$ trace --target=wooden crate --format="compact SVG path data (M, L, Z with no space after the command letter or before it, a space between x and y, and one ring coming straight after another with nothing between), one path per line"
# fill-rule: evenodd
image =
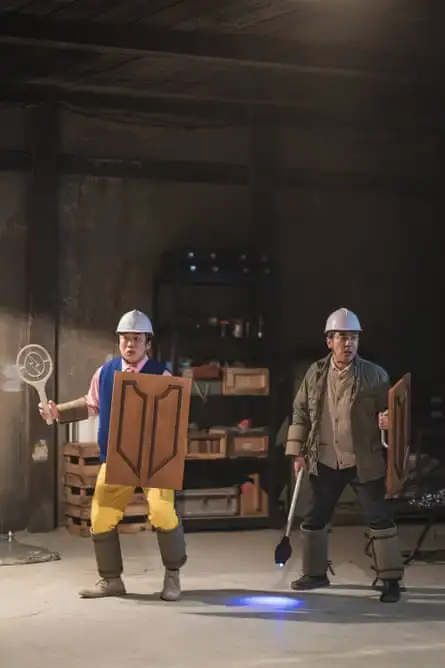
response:
M269 513L268 510L268 494L261 488L260 481L260 477L258 473L249 476L253 482L246 482L241 486L240 503L240 516L245 517L253 516L260 517L267 517Z
M81 484L70 484L69 479L65 480L64 491L65 503L71 505L89 507L91 503L94 492L94 486Z
M260 434L250 433L244 434L233 434L230 440L229 453L230 457L245 457L249 456L266 457L268 453L269 443L269 435L262 433Z
M66 516L66 527L69 533L76 536L86 538L90 537L91 533L90 528L90 524L89 520L85 520L77 518L73 518L69 516Z
M227 457L227 431L221 430L214 430L210 429L209 431L193 432L189 432L187 446L186 459L219 459Z
M119 533L137 533L151 529L148 519L148 505L145 499L143 503L132 503L127 506L124 512L123 520L119 523L118 528ZM90 507L68 504L65 505L66 526L69 533L82 537L89 537L91 524L90 519Z
M64 462L64 471L65 475L74 475L81 480L83 484L90 484L94 485L100 469L99 449L97 443L66 443L63 448Z
M191 378L195 380L218 380L221 376L221 371L220 367L216 364L203 364L203 365L191 367L184 368L182 372L182 376L186 378Z
M124 511L124 518L143 518L147 519L148 513L148 503L140 503L138 504L129 504ZM90 509L89 507L66 504L65 507L65 515L72 518L77 518L85 520L90 520Z
M65 492L65 502L70 505L86 507L90 507L92 498L94 494L94 485L85 485L79 477L73 474L69 474L65 476L64 484ZM131 499L130 504L146 504L146 498L142 488L136 488Z
M80 537L90 537L91 533L90 528L90 520L74 517L66 516L66 528L70 534ZM141 519L141 521L131 521L121 522L118 526L119 533L126 534L134 534L150 530L151 527L148 521Z
M269 370L265 368L225 367L223 371L223 380L222 391L223 395L269 395Z
M225 517L233 517L239 515L239 487L227 487L225 488L198 489L184 490L177 495L177 507L181 516L185 518Z
M146 497L143 490L140 488L136 488L134 491L131 502L131 504L140 504L147 503Z

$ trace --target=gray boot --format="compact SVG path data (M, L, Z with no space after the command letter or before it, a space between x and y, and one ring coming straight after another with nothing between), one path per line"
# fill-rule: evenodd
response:
M170 570L166 569L165 572L163 584L163 588L160 596L162 600L171 602L179 600L181 595L180 580L179 570Z
M123 569L119 537L117 529L101 534L92 534L98 571L100 577L93 588L80 590L79 595L83 598L100 598L112 596L122 596L126 594L125 587L121 577Z
M375 572L378 579L382 581L382 593L380 598L381 602L398 602L400 599L400 594L401 590L400 583L403 577L404 569L403 559L399 544L397 532L397 528L394 526L387 529L369 529L370 550L373 561L372 567Z
M380 580L395 579L399 581L403 578L404 570L403 559L399 544L397 528L394 526L388 529L369 529L368 535L369 537L371 554L373 561L373 569Z
M184 534L181 522L173 531L167 531L157 530L157 539L162 561L165 568L164 582L161 594L161 599L167 601L175 601L179 600L181 594L179 570L187 561L186 548Z
M325 587L331 585L327 576L327 571L329 567L328 552L328 532L327 528L319 530L310 530L302 528L300 530L302 545L302 567L303 575L297 580L290 583L293 590L308 590Z

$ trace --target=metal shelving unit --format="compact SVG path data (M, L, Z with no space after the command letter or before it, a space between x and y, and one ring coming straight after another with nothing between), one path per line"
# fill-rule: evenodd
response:
M274 275L266 256L240 253L185 252L164 256L161 271L155 282L153 313L156 327L156 356L168 362L173 375L190 374L190 367L196 368L213 362L221 367L238 367L242 364L251 369L268 369L269 389L268 394L223 394L221 378L194 378L191 403L190 424L200 433L215 427L230 427L235 435L245 433L236 430L238 425L249 423L247 434L267 433L268 445L264 454L237 455L228 447L225 456L203 452L186 459L184 479L184 492L202 490L204 498L207 490L240 489L239 506L242 510L242 491L252 480L259 500L264 504L260 512L248 515L213 513L211 507L206 515L190 516L190 510L182 512L188 502L179 492L177 502L186 531L242 529L257 529L275 525L279 514L275 475L276 450L275 445L276 424L274 400L275 371L274 366L275 334L273 313L276 302L274 298ZM226 512L234 512L228 498Z

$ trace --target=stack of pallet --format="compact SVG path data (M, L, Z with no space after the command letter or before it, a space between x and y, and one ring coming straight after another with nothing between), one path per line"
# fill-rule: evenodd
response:
M100 469L99 452L97 443L87 443L71 442L64 445L64 484L66 525L69 533L86 538L90 535L90 519L91 503L94 492L95 483ZM131 503L126 508L124 517L119 526L119 532L135 533L149 529L147 501L141 489L135 489Z

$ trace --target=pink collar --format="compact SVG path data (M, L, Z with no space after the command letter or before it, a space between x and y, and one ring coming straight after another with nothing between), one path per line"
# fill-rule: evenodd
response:
M137 365L133 365L129 364L122 358L122 371L127 371L138 372L141 370L148 360L148 358L146 354L142 359Z

